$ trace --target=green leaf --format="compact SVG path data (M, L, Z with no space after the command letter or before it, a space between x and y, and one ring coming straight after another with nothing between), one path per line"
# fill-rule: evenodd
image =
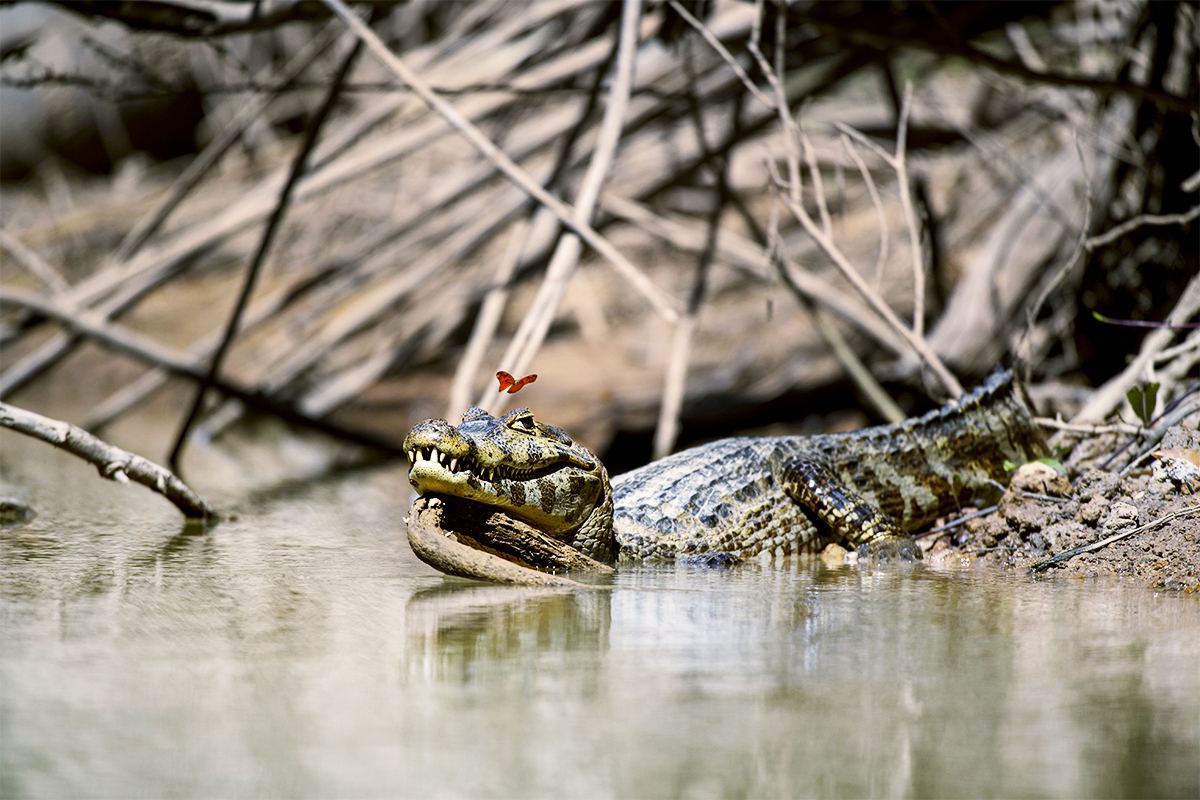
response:
M1051 457L1042 457L1035 460L1049 466L1062 475L1066 475L1066 470L1064 466L1057 458Z
M1015 463L1007 459L1005 459L1003 463L1003 467L1006 473L1015 471L1020 466Z
M1126 394L1127 399L1136 415L1141 419L1144 426L1149 426L1155 408L1157 391L1160 385L1159 383L1148 383L1143 386L1131 388Z

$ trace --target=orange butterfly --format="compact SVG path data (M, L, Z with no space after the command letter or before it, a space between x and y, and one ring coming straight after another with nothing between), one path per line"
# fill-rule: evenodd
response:
M537 374L531 374L519 380L514 379L510 373L503 371L497 371L496 376L499 382L499 391L503 393L506 389L509 393L515 393L527 385L537 380Z

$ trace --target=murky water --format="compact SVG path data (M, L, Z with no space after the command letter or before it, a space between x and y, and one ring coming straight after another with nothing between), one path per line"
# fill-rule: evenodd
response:
M411 556L400 523L409 499L403 469L377 470L237 501L239 518L200 535L185 529L172 506L141 488L102 483L89 466L41 446L28 449L4 432L0 460L8 480L27 485L40 516L26 528L1 532L0 795L7 797L396 797L1197 796L1200 792L1200 598L1157 594L1130 585L966 572L829 570L810 561L721 571L648 567L620 569L612 591L548 592L446 580Z

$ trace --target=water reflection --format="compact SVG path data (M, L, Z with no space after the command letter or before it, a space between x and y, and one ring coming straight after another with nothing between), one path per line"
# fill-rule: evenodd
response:
M962 572L829 570L811 559L722 571L647 565L619 569L609 590L571 591L488 586L442 577L411 557L399 525L407 507L402 472L382 470L259 497L239 508L239 518L198 536L149 493L113 493L89 469L53 458L13 463L4 451L5 478L27 484L40 514L27 526L0 533L0 796L471 796L1192 796L1200 791L1200 599L1156 594L1128 585Z
M408 601L405 618L407 639L404 673L412 681L465 683L475 681L510 680L520 681L542 669L550 668L546 658L568 654L593 654L592 667L599 664L599 655L607 650L611 619L611 592L600 590L590 592L488 585L448 578L444 584L415 591ZM578 660L574 664L578 670L582 665Z

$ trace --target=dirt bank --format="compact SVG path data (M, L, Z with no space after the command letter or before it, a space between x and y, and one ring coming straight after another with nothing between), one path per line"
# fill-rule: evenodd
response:
M929 549L929 560L956 558L1025 571L1047 559L1125 532L1133 534L1095 550L1075 555L1048 567L1046 573L1062 572L1083 578L1104 575L1122 576L1155 589L1200 592L1200 480L1188 474L1172 474L1167 461L1154 460L1126 476L1093 468L1085 458L1082 464L1067 464L1073 481L1041 464L1027 465L1016 477L994 512L969 521L962 527L938 537ZM1200 450L1200 434L1195 429L1171 428L1161 445L1162 450ZM1090 452L1106 449L1103 442L1093 442Z

